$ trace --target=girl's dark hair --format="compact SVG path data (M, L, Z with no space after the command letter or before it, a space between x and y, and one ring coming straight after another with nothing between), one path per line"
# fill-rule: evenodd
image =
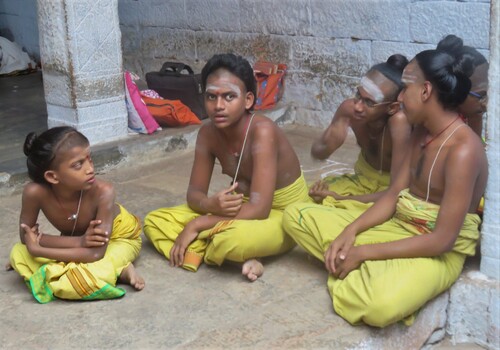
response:
M44 177L45 172L54 167L53 163L59 150L63 147L68 148L76 146L85 146L89 144L88 139L82 134L72 127L63 126L61 127L55 127L48 130L39 135L34 132L29 133L26 137L23 148L24 153L27 157L27 161L28 175L35 183L48 184Z
M377 71L384 75L388 79L392 81L397 87L394 93L391 97L394 101L398 96L400 91L402 90L404 86L401 80L403 70L409 62L407 58L400 54L394 54L389 57L386 62L377 64L370 68L369 72L373 71Z
M229 53L227 54L217 54L210 58L203 68L201 74L203 91L205 91L207 79L210 74L221 68L225 69L239 78L245 85L247 92L252 92L255 97L256 97L256 83L252 68L249 62L243 57ZM253 105L249 108L252 109ZM254 99L254 105L256 99Z
M420 52L415 58L426 79L431 82L438 94L438 99L444 108L452 110L465 101L470 90L471 84L469 77L472 75L474 68L472 55L464 48L462 39L453 35L449 35L442 39L435 50L428 50Z

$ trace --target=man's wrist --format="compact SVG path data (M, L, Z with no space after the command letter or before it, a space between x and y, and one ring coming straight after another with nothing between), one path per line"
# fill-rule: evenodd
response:
M362 263L363 262L367 260L370 260L369 253L369 245L361 245L354 248L358 249L358 255Z

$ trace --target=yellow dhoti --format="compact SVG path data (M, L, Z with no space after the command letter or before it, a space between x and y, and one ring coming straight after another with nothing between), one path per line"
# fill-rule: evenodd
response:
M10 255L10 262L13 268L24 278L34 297L41 303L50 302L56 298L78 300L86 300L109 299L120 297L126 293L124 289L115 287L117 279L126 267L137 258L141 247L141 227L139 219L120 206L120 214L114 219L112 233L104 257L100 260L90 263L66 263L44 258L37 258L30 255L25 245L18 242L13 248Z
M390 173L386 172L380 172L367 163L361 152L360 152L354 167L354 174L346 174L338 176L327 176L322 180L328 184L329 190L343 196L352 196L370 194L385 190L390 185ZM366 209L373 204L371 203L364 203L356 201L349 201L348 203L342 204L343 200L339 201L329 196L322 201L324 205L337 207L340 206L348 206L349 209L357 207Z
M328 279L328 288L333 300L333 307L338 314L352 324L364 323L374 326L383 327L403 319L408 326L413 323L415 313L428 301L449 288L460 275L466 256L474 255L479 233L480 217L476 214L467 214L463 225L452 251L433 258L417 258L365 261L358 269L351 271L345 279L341 280L330 275ZM292 236L297 243L317 258L324 261L323 255L333 240L342 232L345 227L359 216L364 210L349 210L312 204L295 204L286 209L283 220L285 231ZM356 236L355 245L362 245L389 242L432 232L438 215L439 206L413 197L406 189L401 192L393 218Z
M283 232L282 225L283 210L290 204L309 201L307 185L302 175L292 184L284 188L275 191L271 210L268 218L261 220L227 220L218 222L213 228L200 232L196 240L194 240L186 250L183 267L195 272L203 261L208 264L220 265L226 260L237 262L243 262L249 259L281 254L290 250L295 246L294 241ZM144 220L144 232L156 249L168 259L170 259L170 251L177 237L189 222L200 215L185 204L170 208L161 208L149 213Z

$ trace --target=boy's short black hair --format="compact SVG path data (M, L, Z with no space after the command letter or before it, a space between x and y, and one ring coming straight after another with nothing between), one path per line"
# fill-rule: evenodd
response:
M244 84L247 92L251 92L255 96L254 103L255 105L256 95L256 83L253 70L249 62L244 58L231 53L227 53L225 54L216 54L209 59L203 68L201 74L203 91L205 91L208 76L218 69L222 68L227 70L231 73L239 78ZM252 109L253 105L249 108Z

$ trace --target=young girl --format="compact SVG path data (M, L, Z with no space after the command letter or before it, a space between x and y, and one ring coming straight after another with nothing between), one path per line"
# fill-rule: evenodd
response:
M26 185L23 192L20 219L20 242L12 248L9 265L23 277L37 301L47 303L55 298L89 300L121 297L126 293L123 289L115 287L117 280L129 284L138 290L144 289L145 282L137 273L132 263L138 255L141 247L141 230L140 221L115 202L115 191L112 185L95 177L88 139L83 135L71 127L56 127L46 131L38 136L34 133L30 133L25 140L24 152L27 156L28 173L33 182ZM41 210L50 223L61 232L61 236L47 235L38 228L37 219Z
M244 58L230 54L212 56L202 71L202 82L205 92L205 105L210 121L202 126L198 135L190 181L187 193L187 204L171 208L161 208L148 214L145 219L144 231L159 252L166 256L173 266L180 266L195 272L203 260L209 264L221 265L225 260L243 263L242 272L249 280L254 281L263 273L263 266L256 258L284 253L294 247L294 241L284 234L282 227L282 212L288 204L308 200L308 191L296 154L282 131L268 118L250 113L255 101L256 84L251 66ZM222 171L232 179L231 185L212 196L207 195L216 159L221 163Z
M328 286L335 311L352 324L365 323L380 328L403 319L407 325L412 323L416 311L428 301L449 288L460 275L466 257L474 254L479 234L480 219L476 212L481 197L484 192L488 175L487 160L480 138L462 120L456 109L467 97L471 84L469 78L472 66L469 58L464 53L461 39L455 38L438 50L429 50L419 53L404 70L402 80L405 86L398 99L409 121L414 127L407 159L386 193L358 218L359 213L339 208L328 208L316 205L292 205L284 212L284 228L303 247L323 262L329 273Z

